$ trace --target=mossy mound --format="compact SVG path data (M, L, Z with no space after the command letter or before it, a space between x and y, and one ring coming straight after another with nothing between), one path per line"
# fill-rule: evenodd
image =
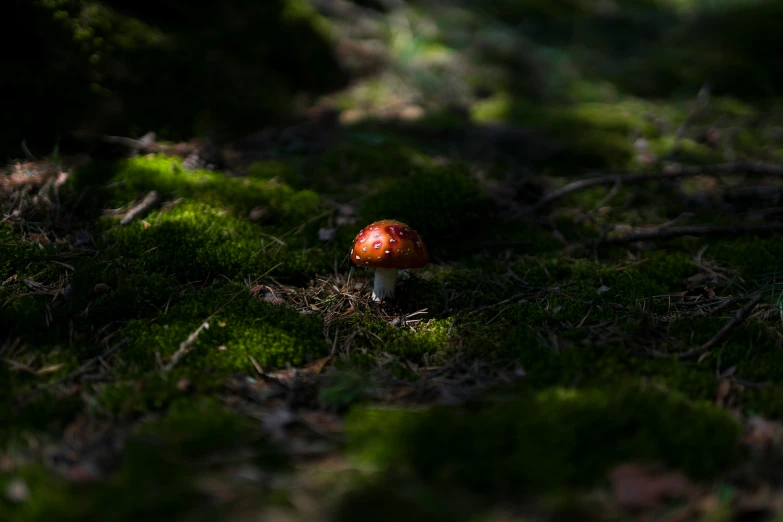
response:
M134 341L127 352L127 359L144 368L153 368L156 354L166 357L172 355L183 341L201 324L199 319L211 316L209 328L202 333L192 347L187 366L195 372L210 370L222 373L254 370L250 356L265 368L283 367L288 363L298 366L323 353L326 348L320 321L312 316L304 315L287 307L268 303L259 298L250 296L246 289L234 287L220 290L207 290L196 292L171 307L165 317L152 324L142 321L128 323L126 331Z
M740 427L729 415L707 404L692 404L681 395L625 386L621 392L596 389L556 389L473 407L439 407L421 412L385 410L356 410L350 417L348 430L357 454L387 469L402 469L429 483L464 487L487 494L523 492L596 482L614 465L629 460L662 462L696 477L709 476L735 463Z

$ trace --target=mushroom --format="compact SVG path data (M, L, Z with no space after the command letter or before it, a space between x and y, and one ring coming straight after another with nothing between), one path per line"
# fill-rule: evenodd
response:
M397 274L397 269L418 268L428 265L429 257L427 247L417 232L405 224L395 220L381 220L368 225L359 232L350 253L351 260L355 265L375 268L374 285L372 297L374 301L379 302L385 299L394 297Z

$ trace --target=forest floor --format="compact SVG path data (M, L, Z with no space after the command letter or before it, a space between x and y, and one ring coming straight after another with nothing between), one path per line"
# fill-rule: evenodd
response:
M669 97L645 96L578 72L604 50L534 43L489 15L478 24L462 10L431 12L402 4L383 13L348 2L318 2L340 37L336 54L357 79L348 89L310 102L301 123L264 130L216 149L203 142L175 143L114 138L122 158L52 157L22 160L3 168L0 185L0 520L20 521L227 520L450 520L461 521L628 520L783 520L783 349L783 289L777 279L783 253L783 104L710 93L710 85ZM429 246L431 263L401 274L393 303L371 302L372 273L347 259L355 235L372 220L397 218L418 231Z

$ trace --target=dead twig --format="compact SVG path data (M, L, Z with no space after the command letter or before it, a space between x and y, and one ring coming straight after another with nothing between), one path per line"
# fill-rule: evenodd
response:
M538 210L556 200L579 191L601 185L632 184L653 181L666 181L686 177L706 175L746 174L783 176L783 166L775 165L762 162L752 162L740 161L734 162L710 165L685 167L681 166L674 166L663 172L645 173L630 173L600 176L581 180L570 183L548 194L532 207L532 211Z
M191 347L202 331L209 328L209 324L205 321L181 343L177 351L172 356L168 363L162 367L162 371L167 373L172 370L187 353L189 353Z
M157 191L150 191L140 203L130 210L126 216L121 220L120 224L124 226L128 225L137 220L142 218L155 207L157 207L161 201L161 197Z
M684 226L680 227L663 226L639 230L621 235L607 238L603 237L589 242L586 246L595 248L599 245L614 245L632 243L639 241L666 240L684 236L719 237L740 236L746 234L754 234L773 233L783 231L783 223L770 223L762 225L755 225L720 227L705 225Z
M755 298L735 313L731 320L724 325L712 338L698 348L675 354L678 360L682 360L697 357L707 352L725 340L731 332L745 320L756 306L761 302L764 294L758 294ZM652 352L655 357L668 357L671 355L659 352Z

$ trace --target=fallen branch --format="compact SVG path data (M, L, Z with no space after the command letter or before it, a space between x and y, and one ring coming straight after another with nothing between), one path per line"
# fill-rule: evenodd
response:
M161 201L161 196L154 190L149 192L141 202L129 211L127 215L121 220L120 224L126 226L137 220L142 218L154 208L158 206Z
M783 223L768 223L770 224L724 227L719 227L704 225L673 227L667 226L644 229L614 237L596 239L587 244L593 249L599 245L614 245L632 243L639 241L666 240L684 236L719 237L740 236L746 234L754 234L771 233L783 231Z
M172 356L168 363L162 367L162 372L168 372L172 370L187 353L189 353L191 347L199 335L202 331L209 328L209 324L205 321L181 343L177 351Z
M747 162L741 161L720 164L688 167L678 166L672 167L663 172L607 175L572 182L548 194L532 207L532 211L540 209L553 201L582 190L601 185L613 185L632 184L653 181L666 181L686 177L704 175L738 174L742 173L749 174L783 176L783 166L774 165L762 162Z
M755 307L759 304L763 297L763 294L758 294L755 298L735 313L731 320L727 323L709 340L698 348L675 354L678 360L683 360L699 356L707 352L725 340L729 334L747 318ZM652 352L655 357L670 357L670 354L658 352Z
M103 136L101 140L107 143L122 145L126 147L144 152L155 152L164 150L165 148L153 142L120 136Z

